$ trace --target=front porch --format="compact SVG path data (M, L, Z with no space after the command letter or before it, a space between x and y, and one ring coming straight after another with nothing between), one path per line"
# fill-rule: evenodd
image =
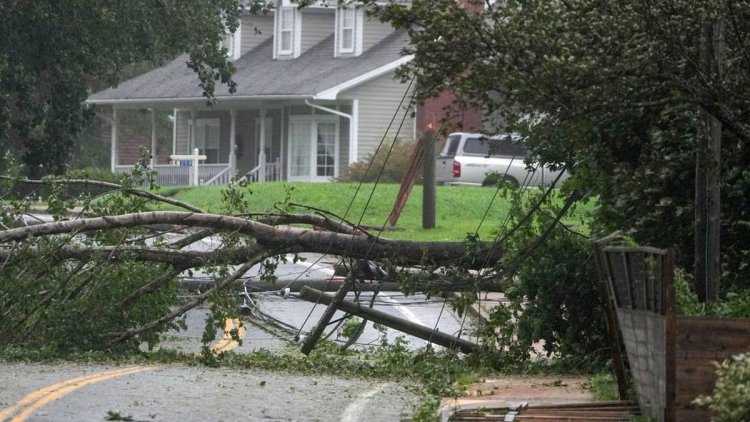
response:
M107 114L98 114L111 125L111 172L123 173L132 169L139 158L141 149L147 149L151 154L150 167L158 173L157 183L162 186L186 186L191 184L193 170L192 161L172 160L172 156L191 154L196 147L204 158L198 165L198 183L203 185L226 184L233 178L243 177L250 182L281 181L334 181L347 165L356 161L357 147L356 140L357 100L339 103L318 104L309 101L265 102L222 104L207 108L203 99L200 106L153 104L150 108L116 106Z

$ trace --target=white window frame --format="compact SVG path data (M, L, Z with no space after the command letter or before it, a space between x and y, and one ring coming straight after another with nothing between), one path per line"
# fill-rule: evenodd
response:
M358 56L362 54L363 44L364 11L362 7L358 7L355 5L349 5L347 6L341 6L336 9L335 32L335 57L344 56ZM347 13L351 13L351 26L344 26L345 17ZM351 48L344 48L344 44L347 39L351 39ZM346 31L351 31L351 35L344 36Z
M301 47L301 40L300 36L301 28L301 16L296 6L283 6L278 9L276 14L274 35L275 39L274 44L274 58L298 58ZM288 43L286 46L283 39L288 36Z
M356 9L352 7L340 7L338 10L339 18L338 37L339 53L352 53L355 51L356 43ZM349 20L349 25L347 25L347 20ZM348 42L350 46L345 46Z
M338 116L328 115L290 115L288 121L287 135L292 133L291 125L297 123L306 123L310 125L310 160L309 169L310 173L304 177L297 176L291 177L291 165L286 166L287 180L294 181L329 182L339 178L339 168L341 164L340 153L340 144L341 140L340 127L340 120ZM331 123L335 125L334 154L334 176L317 176L317 145L318 123ZM287 163L292 163L292 154L291 139L289 139L290 144L286 153Z

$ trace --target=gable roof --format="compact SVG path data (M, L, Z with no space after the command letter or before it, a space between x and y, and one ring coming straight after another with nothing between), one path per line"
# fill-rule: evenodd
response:
M406 31L396 31L358 57L333 58L335 36L331 35L295 59L285 60L273 60L273 38L269 38L234 62L237 70L233 77L238 89L231 95L225 85L216 85L215 96L219 101L249 99L297 98L318 99L335 99L338 93L390 72L399 65L411 60L411 56L402 56L402 50L410 43ZM122 83L118 86L101 91L90 96L86 102L93 104L141 103L205 101L196 74L186 66L187 56L183 55L168 64Z

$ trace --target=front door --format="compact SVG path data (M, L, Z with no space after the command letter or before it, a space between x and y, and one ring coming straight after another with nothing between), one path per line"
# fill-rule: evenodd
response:
M290 146L288 154L288 181L329 181L338 176L338 119L334 116L291 116L289 126L289 134Z

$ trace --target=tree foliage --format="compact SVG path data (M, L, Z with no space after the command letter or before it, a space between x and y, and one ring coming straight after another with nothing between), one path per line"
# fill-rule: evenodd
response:
M154 345L163 331L178 327L185 312L207 301L211 303L212 314L207 322L209 342L226 317L237 316L236 295L231 292L233 284L256 264L262 267L260 283L273 282L275 266L289 254L311 252L384 262L411 267L433 268L438 262L477 268L467 257L467 249L463 242L424 242L389 240L371 235L355 225L334 220L321 214L301 215L272 213L248 214L250 193L247 186L231 183L222 194L222 214L209 214L192 205L155 194L155 174L146 167L150 155L145 154L132 172L116 183L52 177L36 180L21 178L19 169L0 179L0 198L5 204L0 211L0 280L4 287L0 295L0 334L4 347L44 348L53 353L107 349L136 350L143 341ZM178 299L178 275L199 269L216 280L190 299ZM31 196L19 197L15 188L17 184L30 185L46 190L47 210L55 220L50 222L37 222L31 213ZM476 253L498 259L500 252L490 244L474 243ZM210 236L217 246L211 250L185 248ZM429 285L452 289L463 288L432 277ZM187 211L159 211L162 205L178 207ZM92 196L86 188L95 188L100 192ZM71 191L82 195L68 196Z
M149 62L155 64L187 52L189 67L197 73L206 98L211 98L217 82L228 84L232 91L234 86L231 78L234 68L221 46L221 41L227 30L235 31L240 9L240 0L211 0L158 1L152 0L114 1L77 0L61 2L52 0L32 1L0 1L0 103L0 149L21 152L29 175L35 176L62 172L77 135L92 115L84 104L92 84L116 85L124 69L135 63Z
M565 166L573 175L567 186L580 189L600 200L597 229L603 232L615 229L633 229L633 237L642 243L658 246L676 246L681 265L692 267L692 223L696 140L707 135L700 113L706 113L721 122L725 130L722 146L722 266L730 284L747 286L750 230L750 175L746 170L750 162L750 100L750 1L674 0L670 1L590 0L508 0L487 8L481 1L468 1L476 6L467 8L452 0L414 0L410 7L395 2L379 7L371 2L381 18L409 31L414 59L402 70L405 76L416 75L420 100L450 88L466 103L476 103L505 123L504 129L524 133L535 154L554 166ZM715 67L704 67L706 53L720 48Z

